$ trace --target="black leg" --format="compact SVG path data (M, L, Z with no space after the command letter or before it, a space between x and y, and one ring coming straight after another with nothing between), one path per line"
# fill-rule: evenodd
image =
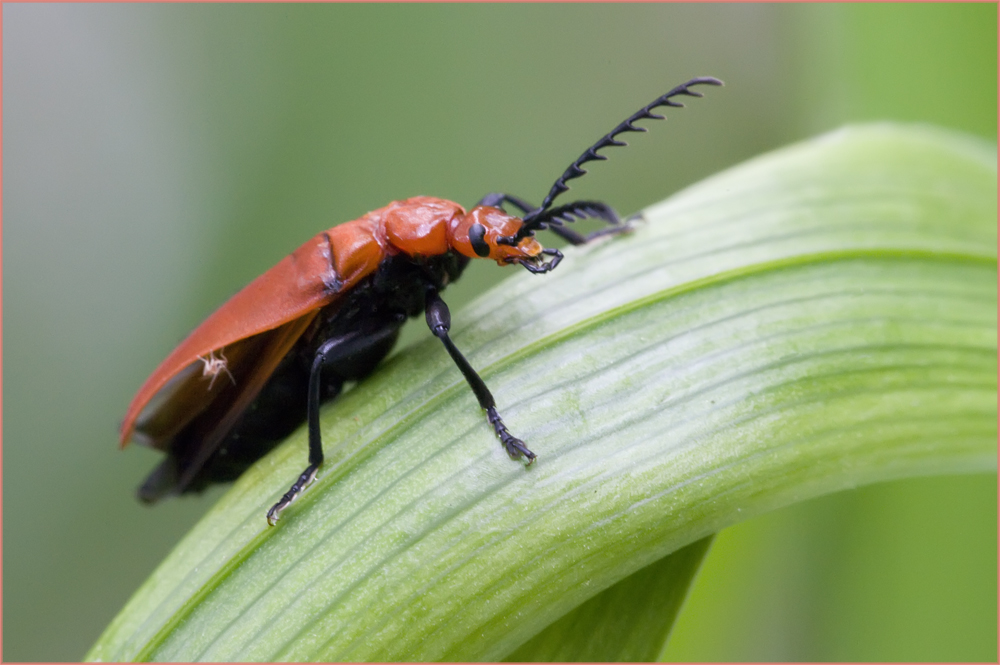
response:
M519 197L503 193L491 193L483 197L477 204L477 206L485 206L501 208L504 203L509 203L519 209L524 213L529 213L536 208Z
M510 434L496 409L494 398L484 382L453 343L448 334L450 330L450 312L447 305L440 297L436 289L428 288L426 296L426 321L432 333L440 339L472 389L480 405L487 413L488 420L509 455L515 459L527 457L530 464L537 456L528 449L524 442Z
M309 455L309 464L291 487L267 513L267 521L272 527L276 524L282 511L290 505L315 479L318 470L324 460L319 419L319 413L321 402L321 375L324 365L346 360L398 334L398 328L388 327L369 333L353 333L329 339L320 346L315 353L310 372L307 399L307 415Z
M585 235L567 227L551 225L546 229L552 232L568 241L574 245L583 245L599 237L626 232L632 229L626 222L618 225L610 226L602 228Z

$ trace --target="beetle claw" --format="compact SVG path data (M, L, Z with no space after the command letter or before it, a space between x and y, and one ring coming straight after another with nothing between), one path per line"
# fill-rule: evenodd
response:
M519 459L525 456L528 460L528 465L532 464L537 455L527 448L525 442L512 435L507 429L501 418L494 407L489 407L487 411L488 420L493 427L497 436L500 440L509 456L513 459Z
M509 456L513 459L519 459L525 456L528 460L527 465L530 466L538 456L530 450L522 440L512 436L508 436L507 440L501 440Z

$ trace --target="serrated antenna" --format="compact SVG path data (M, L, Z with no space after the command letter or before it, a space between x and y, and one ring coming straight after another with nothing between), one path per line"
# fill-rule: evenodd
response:
M522 226L516 237L519 239L533 234L534 231L543 229L546 221L555 221L549 209L556 197L569 189L567 181L578 178L588 172L581 166L587 162L608 160L608 157L598 152L602 148L613 146L626 146L627 142L616 139L618 135L629 132L647 132L648 128L635 125L637 121L648 118L665 120L665 116L652 112L659 107L683 108L684 104L671 98L683 95L694 97L703 97L702 93L691 88L697 85L711 85L722 86L723 82L713 77L698 77L676 87L657 98L622 122L614 129L589 148L575 161L566 170L555 182L540 207L524 216ZM562 208L571 208L571 204ZM563 214L555 216L565 218Z

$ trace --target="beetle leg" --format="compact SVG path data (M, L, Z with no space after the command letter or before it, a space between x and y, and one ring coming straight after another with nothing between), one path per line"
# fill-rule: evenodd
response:
M621 223L599 229L587 234L583 234L564 226L549 225L547 229L574 245L583 245L599 237L631 231L633 228L626 223Z
M530 464L537 457L529 450L523 441L515 437L510 433L496 409L494 398L485 383L468 362L450 339L450 310L435 288L428 288L426 294L426 321L432 333L439 338L471 387L480 405L487 413L488 420L509 455L515 460L525 456Z
M276 524L282 511L290 505L315 479L318 469L324 461L319 416L322 383L320 379L324 364L347 360L362 350L396 334L399 328L389 326L374 333L352 333L330 339L321 344L315 353L310 371L307 398L307 415L309 450L309 464L291 487L267 513L267 521L272 527Z
M317 472L324 459L319 425L320 379L322 367L328 353L338 345L343 345L343 338L335 338L327 341L318 349L314 357L310 372L307 397L307 413L309 448L309 465L285 494L267 513L267 521L272 527L276 524L282 511L290 505L306 487L314 481Z
M537 208L519 197L503 193L490 193L483 197L477 204L477 206L485 206L498 208L502 208L503 203L509 203L525 213L529 213Z

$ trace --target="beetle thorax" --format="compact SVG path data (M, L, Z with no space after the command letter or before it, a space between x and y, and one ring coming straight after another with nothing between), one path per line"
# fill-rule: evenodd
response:
M464 210L458 204L442 199L430 197L415 197L394 204L386 208L382 220L386 240L392 248L411 257L429 257L442 255L450 249L448 233L449 224L455 219L464 215Z

